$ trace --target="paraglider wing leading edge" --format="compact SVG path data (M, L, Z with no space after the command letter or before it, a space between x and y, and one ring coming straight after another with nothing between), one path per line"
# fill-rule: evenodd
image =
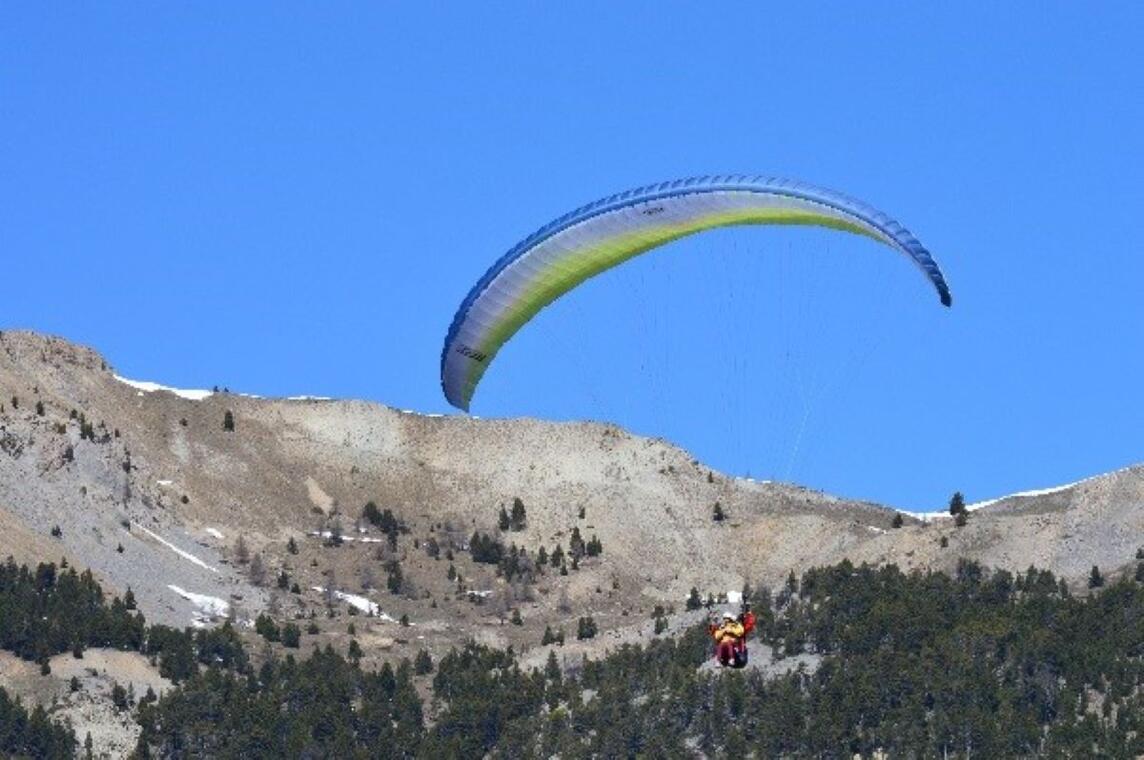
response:
M485 273L464 299L448 331L441 358L441 379L445 396L452 405L467 411L477 384L500 348L542 308L584 281L635 256L682 237L718 227L751 224L811 225L836 229L872 238L908 256L933 284L943 305L951 305L951 295L941 270L925 247L897 221L868 205L843 194L795 181L766 177L718 176L693 178L644 187L605 198L556 219L514 247Z

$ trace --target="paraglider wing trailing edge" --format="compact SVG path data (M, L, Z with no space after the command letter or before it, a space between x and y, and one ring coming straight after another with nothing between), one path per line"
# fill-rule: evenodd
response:
M951 295L940 268L926 248L899 222L865 203L843 194L797 181L761 176L706 176L656 184L613 195L580 208L554 220L513 247L484 274L463 300L447 333L441 360L441 381L446 398L454 407L467 411L476 388L499 349L541 309L582 282L637 255L683 237L714 228L738 225L808 225L835 229L869 237L904 254L915 263L934 286L943 305L951 306Z

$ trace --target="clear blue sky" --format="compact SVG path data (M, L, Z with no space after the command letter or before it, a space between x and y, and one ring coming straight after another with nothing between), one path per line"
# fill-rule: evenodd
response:
M739 229L694 238L606 274L544 312L501 353L473 402L477 415L609 419L644 434L669 438L714 467L918 509L940 507L957 488L971 500L1074 480L1144 459L1144 229L1144 71L1139 52L1144 13L1139 4L948 5L892 3L798 9L750 2L701 13L696 3L599 3L559 12L555 4L453 4L417 11L385 4L9 4L0 18L0 239L4 284L0 328L32 328L95 346L126 376L184 387L221 385L256 394L350 396L435 414L449 411L437 384L441 343L459 301L487 266L525 234L576 205L640 184L696 174L737 172L785 175L850 192L904 220L943 264L955 298L947 312L906 260L865 240L806 230Z

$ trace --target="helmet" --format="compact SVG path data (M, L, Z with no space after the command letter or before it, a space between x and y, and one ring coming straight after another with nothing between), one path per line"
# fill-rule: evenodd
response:
M736 616L734 613L728 610L723 612L722 618L725 620L734 620Z

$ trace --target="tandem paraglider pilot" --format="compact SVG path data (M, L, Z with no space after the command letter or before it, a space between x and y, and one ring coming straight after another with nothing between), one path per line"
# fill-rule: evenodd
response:
M755 615L747 609L737 616L729 610L724 612L719 623L709 623L709 630L716 643L716 659L724 667L744 668L748 662L747 635L755 628Z

